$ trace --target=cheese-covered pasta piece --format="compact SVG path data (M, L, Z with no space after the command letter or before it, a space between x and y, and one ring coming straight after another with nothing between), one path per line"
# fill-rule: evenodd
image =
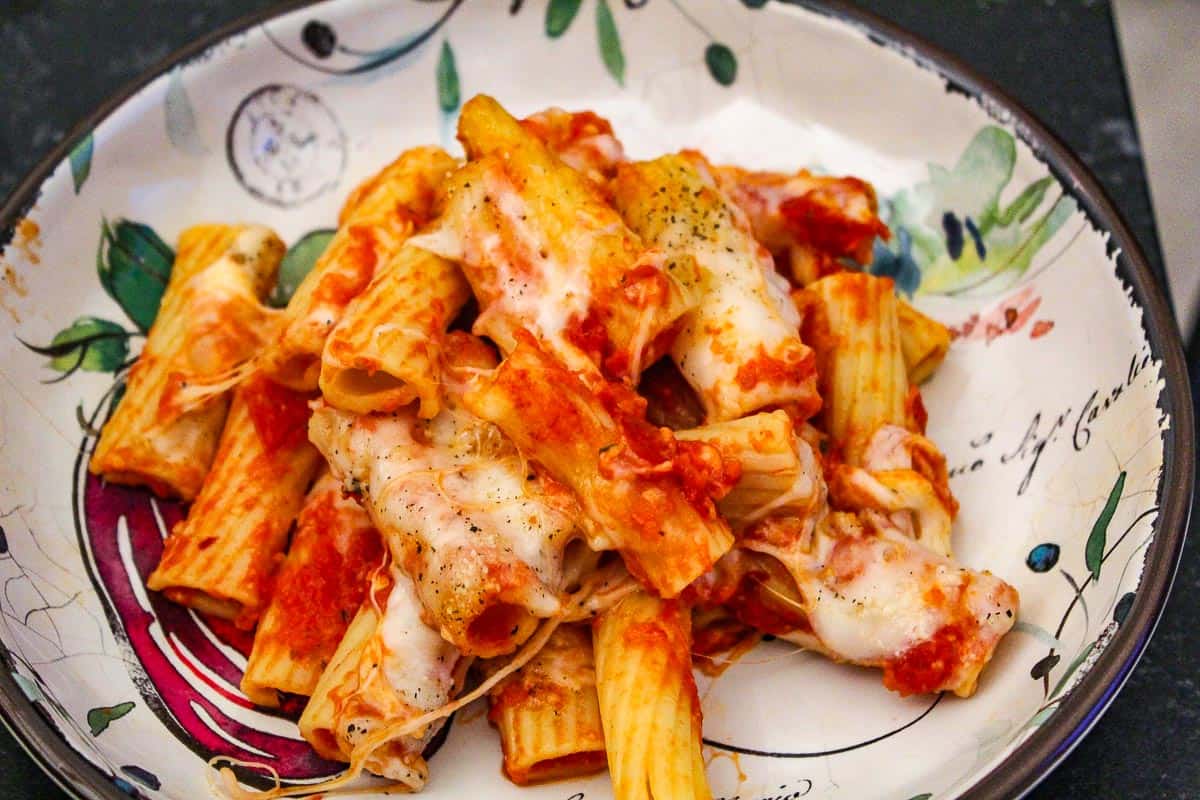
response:
M716 186L708 166L699 155L676 155L621 166L614 187L614 201L629 226L647 243L662 249L671 260L694 258L703 275L700 303L685 316L669 353L703 403L710 423L734 419L765 407L792 406L800 419L810 417L820 408L813 352L799 337L800 318L789 297L787 281L776 273L771 256L754 238L745 217Z
M195 406L184 401L188 382L214 377L252 355L261 343L266 323L260 302L272 286L285 246L271 230L260 226L198 225L182 232L171 276L140 357L130 370L125 395L104 427L89 464L90 471L116 483L146 485L160 495L192 500L197 494L211 464L228 407L228 399L222 392Z
M473 330L492 339L507 354L515 345L516 331L526 329L572 369L583 370L596 365L612 376L632 380L664 351L675 323L695 302L690 288L697 278L693 262L683 258L669 259L659 250L647 250L584 177L568 166L489 97L478 96L463 106L458 133L472 161L446 180L441 214L431 229L413 238L413 244L461 264L482 309Z
M656 429L644 420L645 401L621 384L606 384L596 393L546 353L529 337L523 335L517 347L492 375L482 377L463 398L467 407L505 432L525 457L534 461L573 491L583 511L589 545L596 550L618 549L633 575L663 597L672 597L709 568L730 546L733 536L713 505L737 479L737 462L724 459L720 451L706 443L677 441L668 429Z
M325 251L294 292L258 365L275 381L302 392L318 388L322 354L326 339L345 311L347 305L368 286L377 268L388 262L414 230L424 224L430 216L436 189L457 162L438 147L419 147L403 152L398 159L352 191L342 209L337 231Z
M421 420L410 407L388 415L355 415L323 404L315 411L309 433L347 489L359 491L396 560L414 580L429 617L444 636L466 654L487 657L510 653L534 632L539 621L560 611L564 550L576 534L578 508L568 492L551 479L535 474L497 427L467 412L449 392L446 407L432 420ZM485 344L459 332L449 341L448 370L480 370L495 363Z
M379 268L367 289L348 304L344 315L330 335L323 352L319 385L326 400L336 407L355 412L392 411L419 399L421 417L432 418L440 409L440 354L446 329L470 297L470 289L457 265L407 243Z
M368 584L369 573L382 566L383 550L379 534L359 502L343 494L341 483L325 469L308 494L296 521L291 546L277 574L270 603L259 622L241 685L242 692L257 705L278 707L280 693L309 696L363 600Z
M974 692L980 675L1001 639L1015 623L1019 600L1015 588L989 573L962 568L890 526L882 516L864 518L845 512L833 512L817 525L816 534L806 539L792 520L771 518L744 532L741 546L779 560L795 588L781 610L770 632L841 661L882 668L884 685L905 695L949 691L965 698ZM741 581L752 592L763 580Z
M551 107L521 120L521 125L539 139L567 165L579 172L602 191L606 191L608 183L615 177L618 165L625 159L623 146L615 136L610 121L590 111L571 112L555 107Z
M701 749L701 707L692 671L690 610L675 600L663 600L639 591L600 615L593 628L598 697L615 800L707 800L712 797L707 783Z
M897 307L901 346L910 384L916 386L928 380L945 359L951 343L951 334L947 327L917 310L908 303L900 300Z
M320 464L320 455L307 439L308 398L257 375L237 386L212 468L186 518L175 525L164 545L161 561L146 581L149 589L163 592L169 599L220 618L229 619L242 628L251 629L268 602L272 578L286 544L289 529L301 506L307 489Z
M718 502L718 509L736 530L770 515L795 516L815 521L818 511L824 509L826 494L821 462L810 445L798 438L788 413L778 410L773 412L763 412L744 418L674 432L678 440L706 442L716 447L724 457L735 459L741 464L740 476L727 495Z
M350 761L355 748L385 727L416 718L447 703L461 681L463 661L456 649L423 621L415 587L402 570L393 566L389 571L376 573L365 600L322 675L299 721L300 733L324 759ZM398 782L413 791L419 791L430 776L422 751L445 722L440 719L416 733L387 740L365 757L364 767L371 772Z
M500 732L504 772L514 783L522 785L583 775L602 770L606 764L604 737L596 688L596 679L591 633L584 625L562 625L556 629L547 643L529 663L493 688L489 694L489 719Z
M749 171L738 167L720 166L715 172L719 185L745 213L758 240L774 254L785 256L793 279L803 287L825 275L844 270L843 259L850 259L862 265L870 264L875 237L889 238L889 231L878 217L875 191L869 183L853 177L817 176L804 169L794 174Z
M930 440L898 426L886 425L876 430L864 451L858 467L837 463L831 464L828 473L830 497L833 505L840 509L862 512L865 517L878 512L887 516L889 524L933 551L947 557L952 556L951 527L959 505L950 490L945 457Z
M806 291L815 301L804 311L804 338L816 349L822 396L825 402L823 418L834 455L849 464L858 466L864 446L877 429L884 425L898 425L923 430L923 421L919 424L913 418L923 414L916 392L911 393L900 340L897 300L892 280L857 272L841 272L814 282Z

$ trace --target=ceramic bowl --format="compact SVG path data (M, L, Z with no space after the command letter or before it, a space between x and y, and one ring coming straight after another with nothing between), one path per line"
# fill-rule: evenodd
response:
M830 2L611 0L503 2L339 0L250 18L189 47L100 108L24 182L2 211L0 438L0 637L6 657L0 679L5 721L51 774L81 797L206 797L206 762L216 754L268 763L289 781L314 781L338 768L313 756L286 715L255 710L238 690L245 643L143 588L180 505L99 481L84 469L95 436L152 321L180 229L200 221L254 221L272 226L292 243L286 277L302 272L349 188L410 144L452 141L456 113L465 97L487 91L519 115L553 104L608 116L634 158L692 146L718 160L787 171L805 166L873 181L893 239L877 245L873 269L958 333L949 358L925 391L932 437L946 450L961 507L954 547L966 565L991 570L1020 589L1021 616L971 699L896 696L881 688L878 676L772 642L761 646L703 692L708 769L715 796L747 798L903 798L1015 796L1029 789L1083 737L1132 670L1164 604L1183 538L1194 459L1186 374L1167 306L1128 230L1078 161L1027 113L958 63L883 22ZM606 776L520 790L501 777L497 741L479 708L458 714L431 763L430 799L467 797L594 800L611 796Z

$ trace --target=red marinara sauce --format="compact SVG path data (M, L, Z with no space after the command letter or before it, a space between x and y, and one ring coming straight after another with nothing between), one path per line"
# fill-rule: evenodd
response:
M273 452L283 447L293 446L307 438L307 428L311 411L308 406L309 396L282 386L262 376L255 376L248 381L243 390L242 395L258 436L267 452Z
M861 194L873 199L873 190L865 182L852 178L843 178L833 184L812 189L802 195L784 200L779 209L790 232L801 242L831 256L861 259L876 236L886 239L890 237L890 231L873 213L860 220L849 215L843 206L845 195Z
M883 682L886 688L904 695L931 693L947 689L947 681L954 675L961 663L961 655L971 641L971 629L963 623L952 623L941 628L929 639L916 645L893 659L884 666Z
M307 550L307 558L286 565L277 578L273 603L278 622L276 630L285 632L287 644L294 654L301 656L318 653L324 658L330 657L365 596L368 573L381 563L383 550L380 534L368 525L357 525L352 531L338 531L346 526L345 511L338 509L337 492L330 492L306 507L299 518L296 538Z

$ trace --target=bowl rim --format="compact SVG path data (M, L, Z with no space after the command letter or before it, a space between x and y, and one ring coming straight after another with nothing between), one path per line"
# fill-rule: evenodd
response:
M871 43L892 49L922 69L932 71L947 82L947 89L966 95L1028 145L1096 227L1111 234L1110 251L1118 249L1117 272L1143 311L1142 322L1153 356L1161 361L1164 384L1157 405L1170 418L1169 428L1163 432L1164 456L1155 529L1132 607L1105 649L1049 720L958 797L962 800L1025 796L1066 757L1099 720L1137 665L1161 617L1179 564L1191 511L1196 454L1192 399L1182 340L1165 292L1133 234L1097 180L1071 149L1020 102L952 54L878 15L841 0L778 0L781 4L799 7L864 33ZM116 91L72 127L54 148L42 157L0 207L0 246L8 242L19 219L36 203L42 184L68 155L73 145L159 76L239 32L294 11L333 0L286 0L231 21L173 52ZM29 756L69 795L87 800L123 800L129 797L95 765L74 749L23 693L12 674L12 659L5 643L0 640L0 656L7 667L0 670L0 720Z

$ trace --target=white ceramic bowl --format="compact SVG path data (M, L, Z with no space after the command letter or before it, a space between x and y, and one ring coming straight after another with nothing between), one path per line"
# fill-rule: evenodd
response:
M770 643L703 690L709 772L715 795L746 798L900 798L1012 796L1028 789L1080 739L1119 688L1143 649L1165 599L1183 537L1194 458L1186 373L1166 305L1128 231L1081 165L1025 112L952 60L890 26L836 4L609 0L540 3L341 0L250 19L188 48L100 109L22 185L0 214L0 229L13 231L3 254L0 408L1 636L9 669L0 673L5 720L50 772L83 797L203 798L207 758L222 754L271 763L283 776L312 780L335 768L311 755L289 720L253 709L236 688L244 659L227 638L143 588L166 530L182 508L88 476L85 457L155 310L177 232L197 221L255 221L273 226L291 242L333 224L340 200L354 184L410 144L451 141L460 100L487 91L520 115L550 105L593 109L608 117L635 158L690 146L719 159L764 168L814 167L874 181L895 236L875 260L917 303L962 334L925 394L932 436L947 452L961 505L954 547L968 565L994 571L1022 592L1021 616L972 699L891 696L874 675ZM611 796L606 776L521 790L500 777L498 745L480 711L460 714L431 762L430 798L602 798Z

